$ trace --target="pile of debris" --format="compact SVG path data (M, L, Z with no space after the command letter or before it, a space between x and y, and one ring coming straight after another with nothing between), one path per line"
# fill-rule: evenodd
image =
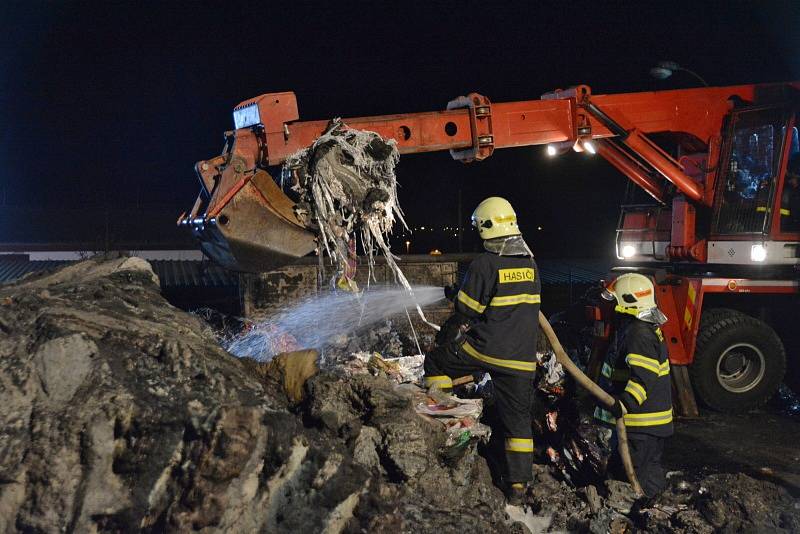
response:
M337 269L338 286L344 288L355 288L356 236L360 236L360 243L372 269L375 252L382 252L400 283L410 291L410 286L395 262L387 240L397 219L407 228L397 199L397 183L394 169L400 157L394 139L385 140L374 132L350 129L339 119L334 119L311 146L298 152L287 159L283 168L283 181L291 180L292 188L301 198L296 211L298 216L307 226L315 229L321 244L320 257L324 249Z
M755 479L739 473L686 476L680 472L668 473L669 487L658 499L643 506L637 502L629 484L614 480L607 480L600 486L589 485L576 489L557 477L544 466L536 465L531 501L533 518L529 516L528 523L537 525L541 531L608 533L645 532L691 534L711 534L717 532L753 532L792 533L800 531L800 502L784 489L770 482Z
M384 376L361 375L345 380L329 373L320 373L304 385L305 398L299 405L290 401L276 367L233 357L220 348L208 327L197 317L170 306L160 295L158 282L148 263L134 258L84 261L53 273L41 273L0 288L0 404L0 532L115 531L321 532L406 530L452 532L467 523L476 531L514 532L512 522L504 515L502 494L492 486L487 466L477 454L469 454L453 469L438 460L446 438L435 425L415 414L412 396ZM450 491L441 492L442 481L449 482Z
M317 372L308 353L304 354L304 379L296 389L287 382L290 355L265 364L228 355L199 318L170 306L160 295L157 279L145 261L129 258L84 261L55 272L37 274L0 288L0 483L0 532L154 532L200 530L208 532L526 532L523 522L533 529L616 532L635 528L666 532L758 531L791 532L800 529L798 502L778 486L741 475L673 476L671 489L652 507L636 510L628 484L612 481L576 489L555 466L537 464L529 511L506 508L501 492L493 485L481 439L449 442L445 423L419 414L419 391L399 383L383 368L346 377L326 370Z

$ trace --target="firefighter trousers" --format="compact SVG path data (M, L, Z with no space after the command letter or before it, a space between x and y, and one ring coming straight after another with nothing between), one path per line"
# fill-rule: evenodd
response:
M445 347L440 346L426 356L424 366L426 387L437 384L445 390L452 386L450 380L478 372L491 372L496 411L505 448L505 480L508 484L529 482L532 478L532 465L534 446L532 432L532 417L531 413L534 391L534 373L516 374L499 372L495 369L489 369L461 350L451 346Z
M632 433L627 435L632 463L638 479L646 496L654 497L665 489L667 484L665 472L661 464L661 460L665 438L639 433Z
M666 438L635 432L627 435L629 450L635 473L644 492L647 497L654 497L665 489L667 485L665 472L661 464L661 459ZM621 480L626 480L623 466L618 453L618 443L615 429L611 444L613 452L608 469L611 475Z

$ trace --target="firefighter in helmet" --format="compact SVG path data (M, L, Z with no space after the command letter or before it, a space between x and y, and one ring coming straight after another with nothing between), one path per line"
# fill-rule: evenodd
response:
M502 477L504 487L511 502L520 503L524 498L526 484L532 479L532 460L534 449L531 422L531 405L533 400L536 363L536 342L540 301L540 282L538 270L532 254L518 229L516 212L507 200L493 196L480 203L472 215L472 222L483 241L485 251L472 262L460 287L449 293L454 301L455 313L443 326L436 339L437 347L425 357L425 387L452 390L452 379L466 375L487 372L491 374L496 409L500 427L496 433L504 438L505 453L499 463L505 467Z
M661 460L665 439L673 434L673 415L671 394L670 367L666 346L660 327L668 319L656 306L654 285L648 277L637 273L628 273L619 277L604 290L603 297L616 302L617 329L601 371L601 385L616 398L616 405L610 409L596 408L595 418L611 425L620 417L624 418L633 465L645 494L651 498L666 488L666 480Z

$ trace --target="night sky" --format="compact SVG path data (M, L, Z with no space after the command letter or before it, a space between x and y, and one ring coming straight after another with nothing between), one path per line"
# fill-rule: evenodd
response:
M533 99L550 90L586 82L596 94L696 86L694 78L680 73L663 82L649 78L648 71L658 60L671 59L701 74L712 86L800 79L800 2L552 2L542 6L537 2L255 2L251 4L180 2L5 2L0 7L0 168L0 241L88 241L110 228L116 239L152 244L181 238L174 219L192 204L198 188L192 164L220 153L223 131L232 128L231 110L237 103L262 93L292 90L297 94L301 120L386 114L443 109L450 99L476 90L496 102ZM483 197L500 194L514 203L531 246L539 257L610 257L625 179L600 159L571 153L553 161L546 158L542 146L498 151L486 162L464 166L443 153L402 157L399 167L400 199L412 227L457 225L457 188L463 187L464 221ZM437 248L454 252L455 240L418 232L412 239L415 253Z

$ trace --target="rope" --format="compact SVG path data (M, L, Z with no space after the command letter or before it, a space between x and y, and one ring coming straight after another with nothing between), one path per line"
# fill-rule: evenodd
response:
M418 350L418 354L424 355L418 340L417 335L408 311L407 307L404 306L405 312L408 319L409 323L414 339L416 346ZM417 309L421 311L418 304Z

